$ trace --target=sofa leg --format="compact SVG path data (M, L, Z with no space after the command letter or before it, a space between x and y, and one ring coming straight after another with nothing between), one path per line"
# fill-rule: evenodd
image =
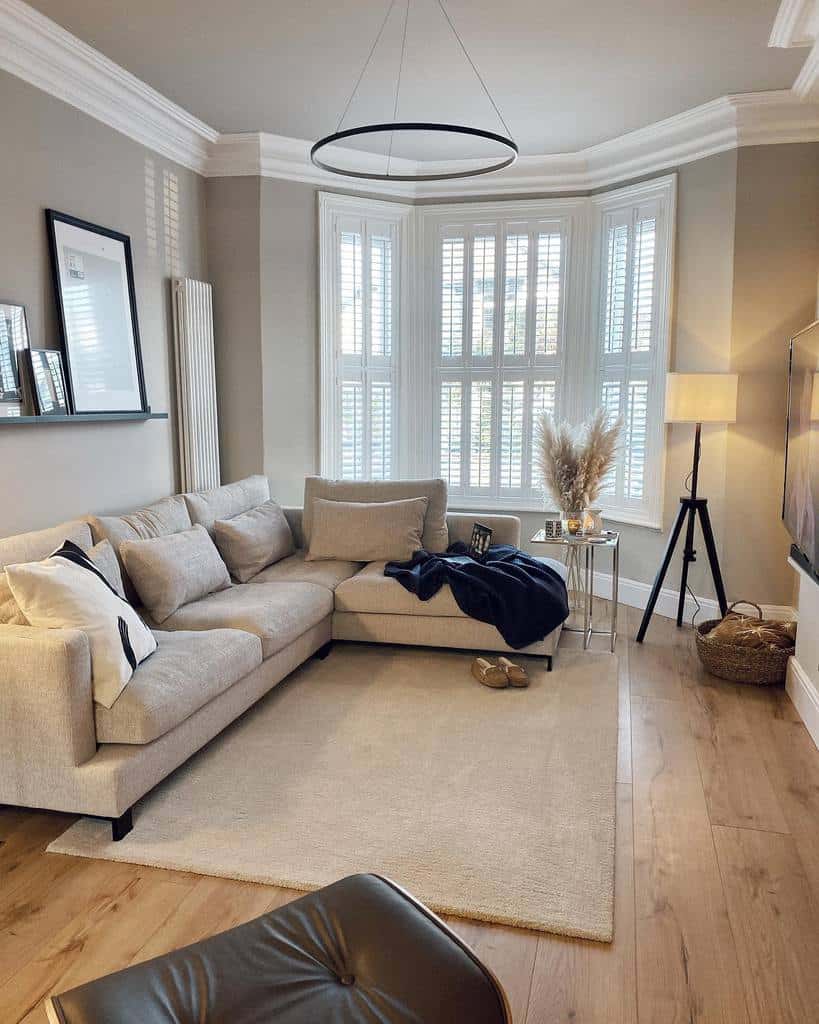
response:
M117 818L111 818L112 838L114 842L120 841L133 829L132 810L130 807L124 814Z
M325 660L330 653L333 645L332 641L329 641L320 648L315 652L315 657L321 660Z
M553 657L550 655L546 656L547 664L547 672L551 672L553 667Z

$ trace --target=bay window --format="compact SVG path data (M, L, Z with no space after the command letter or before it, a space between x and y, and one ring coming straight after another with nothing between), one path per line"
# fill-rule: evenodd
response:
M532 463L536 423L543 412L578 423L601 405L624 420L622 445L600 502L609 518L658 526L661 516L663 441L662 375L667 365L675 179L672 175L641 185L584 198L408 206L325 194L321 195L322 391L322 473L349 478L441 476L447 480L452 508L542 510L544 497Z

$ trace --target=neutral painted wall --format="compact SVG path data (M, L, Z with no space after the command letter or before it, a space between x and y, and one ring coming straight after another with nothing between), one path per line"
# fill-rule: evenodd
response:
M728 431L727 496L725 531L725 571L735 595L760 602L791 604L795 577L786 563L790 540L780 520L784 471L784 430L787 401L787 360L789 336L815 319L819 257L819 143L744 148L738 153L735 255L731 343L731 369L740 375L737 424Z
M4 499L0 504L0 536L39 527L92 511L125 510L174 491L177 482L173 395L170 275L204 276L205 270L204 236L204 188L200 178L160 157L82 113L10 75L0 71L0 120L4 145L0 165L0 297L23 303L27 309L32 347L60 347L48 258L44 210L48 206L131 235L139 322L148 399L154 411L171 411L171 420L152 422L0 427L0 463L3 467ZM166 214L163 191L167 186L169 202L174 184L177 193Z
M222 480L232 481L263 470L263 422L264 416L262 355L260 346L261 330L260 245L261 226L260 207L260 179L255 177L208 179L206 186L208 265L213 291L213 310Z

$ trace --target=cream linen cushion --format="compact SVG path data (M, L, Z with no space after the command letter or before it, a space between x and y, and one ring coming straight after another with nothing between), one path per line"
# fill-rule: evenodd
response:
M348 502L375 503L424 497L428 500L421 545L429 552L445 552L450 544L447 523L447 487L444 479L369 481L333 480L320 477L307 477L305 481L302 529L304 546L310 548L314 500L321 499Z
M292 554L295 548L291 530L283 511L276 501L269 500L255 508L229 519L217 520L213 523L211 534L217 547L233 577L243 584L270 565Z
M188 530L150 539L125 541L120 546L120 554L141 601L155 622L160 624L183 605L230 586L230 578L227 568L207 531L199 524Z
M131 606L115 592L80 548L71 542L67 543L44 561L7 566L6 572L12 593L27 621L35 627L82 630L87 636L91 655L93 700L110 708L129 681L136 667L156 649L156 640Z
M403 500L374 503L331 501L320 499L313 500L311 538L306 560L333 559L364 562L375 561L407 561L421 546L428 500L425 496Z

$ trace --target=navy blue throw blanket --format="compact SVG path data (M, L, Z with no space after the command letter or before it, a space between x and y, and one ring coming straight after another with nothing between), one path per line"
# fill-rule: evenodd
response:
M569 617L568 595L565 584L559 573L544 563L510 545L491 546L484 556L471 556L464 542L455 542L443 554L434 554L421 549L407 563L390 562L385 566L384 575L395 579L422 601L428 600L448 582L459 608L470 617L495 625L508 646L518 649L542 639Z

